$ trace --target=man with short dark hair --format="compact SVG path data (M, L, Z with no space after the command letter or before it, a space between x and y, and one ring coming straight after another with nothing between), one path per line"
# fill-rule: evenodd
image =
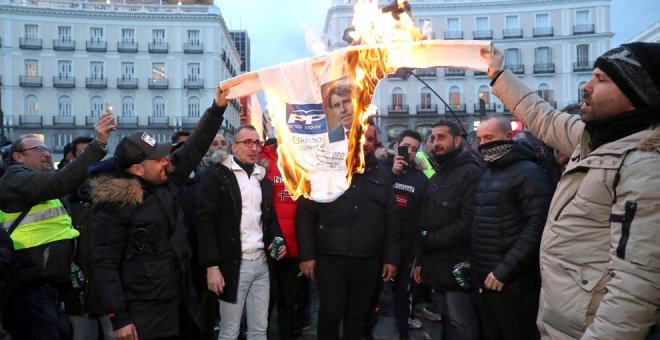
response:
M454 267L468 260L474 208L473 201L478 181L483 172L478 161L471 151L463 148L459 125L453 122L441 121L432 126L431 141L433 145L432 153L437 164L435 173L430 180L430 197L422 215L422 230L417 239L418 249L418 264L414 272L414 277L417 282L423 282L434 288L438 305L446 304L445 312L442 316L443 328L449 339L479 339L479 327L474 298L470 285L459 285L452 272Z
M212 105L200 119L195 130L185 144L170 155L171 143L157 143L153 137L143 132L137 132L122 138L115 149L114 168L99 175L91 180L92 196L95 205L94 216L95 237L93 246L94 272L103 306L112 323L116 338L129 340L185 336L197 338L196 315L197 301L191 280L191 255L185 229L183 212L178 201L181 185L200 162L221 125L227 102L225 92L217 88Z
M619 46L597 58L591 79L584 86L580 117L558 111L538 96L513 74L502 67L504 57L500 49L482 50L482 56L487 60L494 93L537 137L560 152L571 155L551 203L541 242L540 259L542 289L537 324L543 338L562 339L640 339L657 337L657 322L659 318L660 276L660 216L658 204L660 200L660 128L660 44L636 42Z
M191 133L190 131L180 130L174 132L171 137L171 141L173 145L183 142L184 142L190 137Z
M80 136L75 138L74 138L71 143L70 142L71 146L72 156L75 158L79 157L79 156L85 147L93 141L93 138L86 136Z
M15 337L22 339L59 339L58 321L59 309L55 284L70 281L70 268L73 251L73 241L79 234L72 226L72 222L60 199L77 189L87 179L87 166L105 157L105 147L114 125L112 114L101 116L95 126L96 140L88 145L78 159L74 160L61 170L53 172L52 151L41 139L33 137L22 138L15 141L10 148L11 163L4 176L0 178L0 224L6 231L16 224L10 234L16 251L8 273L13 289L13 304L12 313L15 323Z

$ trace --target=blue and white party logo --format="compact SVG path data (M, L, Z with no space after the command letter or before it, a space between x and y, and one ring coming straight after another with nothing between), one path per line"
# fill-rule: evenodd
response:
M292 133L305 134L316 134L327 133L327 125L326 116L322 104L292 104L286 103L286 116L288 128Z

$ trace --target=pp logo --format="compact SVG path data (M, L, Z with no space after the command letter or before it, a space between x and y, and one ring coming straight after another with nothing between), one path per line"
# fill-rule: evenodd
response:
M327 125L326 116L322 104L292 104L286 103L286 112L287 124L291 133L306 134L318 134L327 133Z

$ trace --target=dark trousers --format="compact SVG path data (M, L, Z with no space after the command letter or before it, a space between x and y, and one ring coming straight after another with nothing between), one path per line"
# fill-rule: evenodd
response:
M361 339L364 330L367 313L372 298L381 274L381 260L377 258L356 258L337 256L318 256L316 262L316 280L320 301L317 330L317 336L319 340L332 339L340 339L339 331L341 322L343 321L343 340Z
M400 337L408 337L408 320L411 314L411 284L415 280L411 280L413 257L406 254L403 257L398 271L393 283L393 313L398 331Z
M33 285L16 287L12 289L13 299L12 309L15 332L12 338L31 340L53 340L59 339L59 316L57 291L54 287L44 284L35 284Z
M285 258L278 261L274 261L275 276L277 287L277 299L278 317L279 339L292 339L294 327L296 300L300 284L300 278L296 276L300 272L298 258Z
M474 293L467 291L440 291L436 290L434 296L437 304L442 312L442 319L443 339L454 340L479 340L479 319Z
M496 292L484 290L482 293L477 294L477 303L480 319L483 339L488 340L516 340L539 339L540 337L536 324L536 318L538 310L538 304L540 291L536 290L516 292Z

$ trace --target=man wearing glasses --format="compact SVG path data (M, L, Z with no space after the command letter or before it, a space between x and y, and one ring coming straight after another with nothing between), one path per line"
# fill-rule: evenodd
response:
M282 236L273 206L272 193L273 184L265 177L265 169L256 163L262 145L257 132L253 126L246 125L239 128L234 135L231 150L233 155L220 160L200 176L197 222L199 241L199 260L201 268L206 268L208 289L219 296L221 321L218 339L236 339L239 334L241 318L245 307L247 316L247 339L266 339L268 324L268 308L270 293L269 262L274 259L269 255L273 238ZM278 254L273 254L278 260L285 255L286 249L283 245Z
M71 218L62 205L60 199L76 190L87 179L87 166L102 159L106 155L105 147L114 125L114 117L110 114L100 117L95 127L96 137L75 160L59 171L53 171L52 152L41 139L34 137L27 137L19 139L12 144L9 154L11 163L0 181L0 224L2 233L9 232L13 241L14 257L9 266L8 275L13 288L12 305L12 314L16 325L14 337L21 339L59 339L57 293L55 285L70 280L69 274L74 240L79 234L72 226Z

